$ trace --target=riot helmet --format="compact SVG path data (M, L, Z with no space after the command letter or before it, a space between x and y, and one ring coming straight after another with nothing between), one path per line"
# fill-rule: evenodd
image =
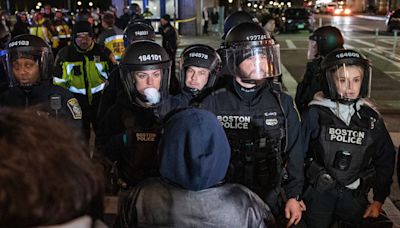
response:
M153 41L147 41L143 40L141 41L135 41L127 48L119 66L121 79L124 85L129 98L132 104L142 107L151 107L167 96L168 92L170 73L171 61L165 49Z
M237 11L233 13L229 15L228 15L224 22L224 33L222 37L223 40L225 40L226 36L231 29L237 25L246 22L253 22L253 20L252 16L248 13L244 11ZM222 66L225 67L228 65L229 59L228 50L229 46L223 41L220 46L220 47L217 51L217 52L220 56L222 61Z
M181 88L190 92L194 94L197 94L204 89L213 87L216 80L216 76L219 69L221 63L221 59L217 53L212 47L206 45L198 44L194 44L196 45L191 45L184 49L181 55L180 60L180 71L179 80Z
M344 38L340 30L333 26L324 26L315 30L309 38L308 59L313 59L318 56L324 57L333 50L343 48L344 42Z
M230 29L231 29L237 25L238 25L245 22L253 22L253 17L248 13L244 11L237 11L233 13L229 15L228 15L224 22L224 34L222 38L223 39L225 39Z
M11 37L10 31L8 29L3 23L0 23L0 50L4 49L6 48L6 44L10 41Z
M134 41L139 40L148 40L155 41L155 33L154 28L143 20L136 20L128 24L124 31L124 41L126 47Z
M10 87L19 86L27 88L40 83L42 81L48 80L52 75L53 64L54 62L53 55L50 47L40 38L36 36L23 34L15 37L9 42L5 51L5 64L8 75L10 79Z
M322 89L326 98L343 103L350 103L360 98L368 98L370 95L370 90L372 70L370 61L360 53L356 51L348 49L338 49L328 54L321 63L321 69L323 77L322 82Z
M261 26L255 23L250 23L246 22L238 25L231 29L227 35L226 42L229 46L229 54L231 55L229 65L230 64L229 68L233 70L233 74L240 77L242 81L247 82L254 83L259 80L266 78L269 78L277 76L281 74L280 49L279 44L275 44L274 40L269 35Z

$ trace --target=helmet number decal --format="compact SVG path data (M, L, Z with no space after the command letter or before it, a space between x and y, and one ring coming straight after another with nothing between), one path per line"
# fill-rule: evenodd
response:
M208 55L203 53L195 52L191 53L189 53L189 57L191 58L195 57L196 58L208 59Z
M249 41L254 41L263 40L267 39L267 36L264 34L260 34L262 35L254 35L248 36L245 38Z
M19 41L10 42L8 46L10 47L8 48L11 48L15 46L29 46L29 43L31 43L27 40L17 40Z
M144 55L138 56L138 59L141 61L139 62L154 61L162 61L162 59L161 55L157 54L146 54L148 55Z

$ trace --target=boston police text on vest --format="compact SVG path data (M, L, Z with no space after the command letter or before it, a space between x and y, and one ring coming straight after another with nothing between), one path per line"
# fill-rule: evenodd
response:
M251 120L251 117L249 116L222 116L218 115L217 117L218 119L221 123L224 128L229 129L246 129L250 128L248 126Z
M365 132L361 131L352 130L348 129L334 128L329 128L328 135L330 141L333 141L347 143L361 145L363 140L365 137Z

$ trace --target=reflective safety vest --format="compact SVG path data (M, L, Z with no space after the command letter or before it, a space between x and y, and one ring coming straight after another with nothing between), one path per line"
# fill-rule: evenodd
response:
M92 94L100 92L105 88L105 82L108 78L108 66L106 61L99 61L94 58L94 60L90 60L86 55L82 54L84 57L84 61L80 61L70 62L67 61L62 63L62 78L54 77L53 80L54 84L61 86L67 89L71 92L88 96L89 103L91 104L92 100Z
M124 41L124 36L122 35L116 35L108 37L107 37L104 42L105 46L109 49L111 50L114 55L116 60L119 61L120 61L125 50Z
M58 48L61 42L63 45L65 45L69 44L69 39L70 41L71 36L69 28L70 27L66 24L59 24L55 26L55 28L57 32L57 36L53 36L52 41L53 39L53 48Z
M44 25L45 21L46 20L42 19L36 25L29 28L29 31L31 35L34 35L39 37L43 39L47 44L51 44L52 42L52 35L48 28Z

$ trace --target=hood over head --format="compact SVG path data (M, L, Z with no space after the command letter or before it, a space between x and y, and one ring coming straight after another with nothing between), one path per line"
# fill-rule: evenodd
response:
M190 108L174 114L166 123L163 136L160 143L160 153L161 157L160 172L162 177L185 189L196 191L212 187L222 181L225 177L229 163L230 157L230 147L224 131L220 123L214 114L205 110Z

